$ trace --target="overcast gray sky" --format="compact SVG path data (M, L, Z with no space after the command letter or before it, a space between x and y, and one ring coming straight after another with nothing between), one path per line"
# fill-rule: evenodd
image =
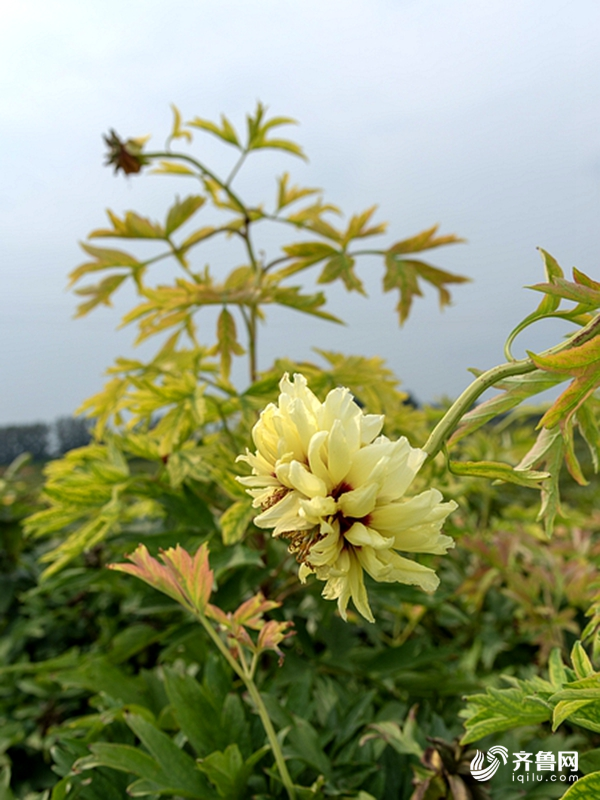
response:
M262 334L260 364L265 368L277 354L307 359L311 345L386 358L405 386L423 401L459 393L468 381L467 366L486 368L502 360L502 343L510 328L539 302L539 295L521 288L543 278L536 245L549 250L567 270L575 265L599 280L600 142L600 4L595 0L267 0L101 0L0 0L0 376L0 424L51 419L71 412L102 385L102 373L118 355L132 354L133 328L114 332L130 296L79 321L72 320L76 299L65 290L67 273L83 259L77 242L105 221L105 207L161 217L175 194L193 190L186 184L153 177L124 178L103 167L102 133L113 127L124 137L153 133L153 143L161 147L171 123L170 101L177 103L184 117L216 118L223 111L237 124L260 98L273 113L293 116L302 124L290 133L304 146L311 162L261 155L258 168L269 176L289 168L296 182L325 187L326 197L351 213L379 203L379 218L390 223L383 245L440 222L443 231L462 234L470 243L434 252L434 264L470 276L474 283L454 288L454 305L440 315L434 291L416 301L412 317L401 331L393 310L396 298L380 292L382 266L366 260L359 269L369 288L370 300L334 292L331 309L352 323L342 329L293 314L271 314ZM548 329L525 336L524 347L541 349L563 331ZM225 165L211 142L206 153Z

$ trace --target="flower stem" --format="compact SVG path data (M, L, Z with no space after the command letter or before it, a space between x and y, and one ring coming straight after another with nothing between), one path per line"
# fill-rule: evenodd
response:
M441 450L446 441L458 426L462 418L479 396L490 387L507 377L529 373L537 368L530 358L519 361L511 362L494 367L478 376L462 393L447 411L442 419L434 429L422 449L428 454L427 461L431 461Z
M198 612L197 618L221 653L236 674L244 683L252 699L267 735L280 776L290 800L296 800L295 789L287 768L277 736L267 710L252 677L252 669L248 670L245 662L238 663L212 625L202 613Z

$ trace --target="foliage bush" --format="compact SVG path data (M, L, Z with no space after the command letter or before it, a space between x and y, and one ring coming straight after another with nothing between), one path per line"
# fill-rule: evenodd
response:
M583 778L567 792L568 798L596 796L599 677L594 668L600 603L592 596L600 555L594 536L598 522L595 486L583 488L599 459L597 387L600 285L577 270L570 282L549 254L542 252L547 281L535 287L543 296L538 308L508 336L505 363L484 372L447 408L414 408L380 358L317 351L318 363L296 364L282 356L267 371L257 372L258 328L271 304L331 320L324 295L289 283L318 266L318 285L340 281L350 291L365 292L355 264L362 254L384 258L384 291L397 290L400 322L405 322L424 281L437 289L442 306L449 302L448 285L466 280L422 261L421 252L460 240L430 230L379 249L362 247L362 240L385 233L369 209L337 228L338 210L316 190L293 186L287 173L278 179L274 205L250 205L231 187L249 154L270 148L302 157L298 144L272 135L289 118L268 118L262 105L248 119L245 142L224 116L218 124L197 117L184 126L178 110L165 151L148 151L144 141L108 136L109 163L128 174L151 171L199 182L200 193L176 199L161 224L129 210L121 217L109 210L110 227L93 231L89 239L128 239L157 247L146 260L112 247L83 244L90 259L72 273L72 282L103 272L98 283L78 289L85 315L130 281L140 300L123 321L138 326L138 341L159 336L158 353L148 362L118 358L103 391L86 401L81 410L94 419L93 438L46 465L41 493L38 473L21 459L5 469L0 483L3 587L0 630L0 798L108 800L125 796L213 798L339 797L366 800L560 797L561 784L517 785L500 771L490 787L469 774L474 741L513 749L580 750ZM414 480L414 494L434 485L459 506L444 525L458 545L449 554L420 557L440 573L441 587L432 595L405 583L365 581L376 624L368 623L349 607L347 623L321 595L321 581L298 582L296 561L284 540L257 526L251 500L236 478L260 410L277 399L281 376L301 372L321 402L337 386L348 386L367 413L385 415L385 434L392 439L406 435L428 458ZM563 317L578 326L577 332L548 351L516 360L510 344L526 326L546 317ZM237 152L226 180L187 151L195 128L213 135ZM197 249L214 236L242 244L244 256L229 272L198 267ZM256 248L255 228L280 225L295 237L270 259ZM219 308L214 343L198 340L198 313L208 306ZM526 403L537 393L568 380L572 381L550 408L533 411ZM168 257L180 271L172 283L151 283L152 266ZM241 390L231 382L232 361L247 356L249 383ZM472 405L491 386L500 391L480 405ZM541 489L540 513L533 497Z

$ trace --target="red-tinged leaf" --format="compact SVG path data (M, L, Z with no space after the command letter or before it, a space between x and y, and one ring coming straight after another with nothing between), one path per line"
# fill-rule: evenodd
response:
M181 604L189 608L189 603L177 581L177 575L165 565L161 565L157 560L150 555L145 545L140 544L133 553L126 556L132 563L128 564L109 564L108 567L113 570L123 572L137 577L154 588L166 594Z
M291 622L278 622L274 620L269 620L260 631L258 638L257 645L258 651L273 650L279 657L279 665L282 666L284 655L279 646L282 641L294 635L294 632L288 629L294 624Z
M551 355L543 356L529 354L532 360L538 368L556 373L571 376L575 378L568 387L559 397L541 419L540 426L551 428L555 426L563 419L567 423L577 410L600 384L600 335L576 347L572 347Z
M435 236L440 225L435 225L430 228L408 239L397 242L388 249L388 252L396 255L413 253L422 251L449 244L462 243L467 241L452 234L441 236Z
M208 550L206 542L198 550L193 558L179 545L161 553L162 564L156 559L150 556L145 545L141 545L131 554L127 556L132 564L109 564L111 569L133 575L171 597L190 611L204 612L213 587L213 572L209 569Z
M266 600L263 594L259 592L248 600L241 604L233 615L234 620L240 624L245 625L253 629L257 630L261 629L264 623L263 615L269 611L282 605L275 601Z
M572 282L558 277L553 279L552 283L542 283L527 287L562 299L575 302L585 309L592 310L600 307L600 289L594 288L588 284L577 282Z
M192 606L195 610L203 613L213 589L214 581L214 575L209 565L209 555L208 546L204 542L193 557L178 544L175 548L170 548L165 551L161 551L161 557L165 564L173 569L179 577L179 583Z

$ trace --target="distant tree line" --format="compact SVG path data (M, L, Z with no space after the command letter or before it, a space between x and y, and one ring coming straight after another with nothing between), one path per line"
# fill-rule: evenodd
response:
M60 456L72 449L83 446L89 443L91 438L90 431L92 423L89 419L78 417L61 417L51 424L41 423L4 426L0 426L0 465L7 465L22 453L29 452L35 461L43 461Z

